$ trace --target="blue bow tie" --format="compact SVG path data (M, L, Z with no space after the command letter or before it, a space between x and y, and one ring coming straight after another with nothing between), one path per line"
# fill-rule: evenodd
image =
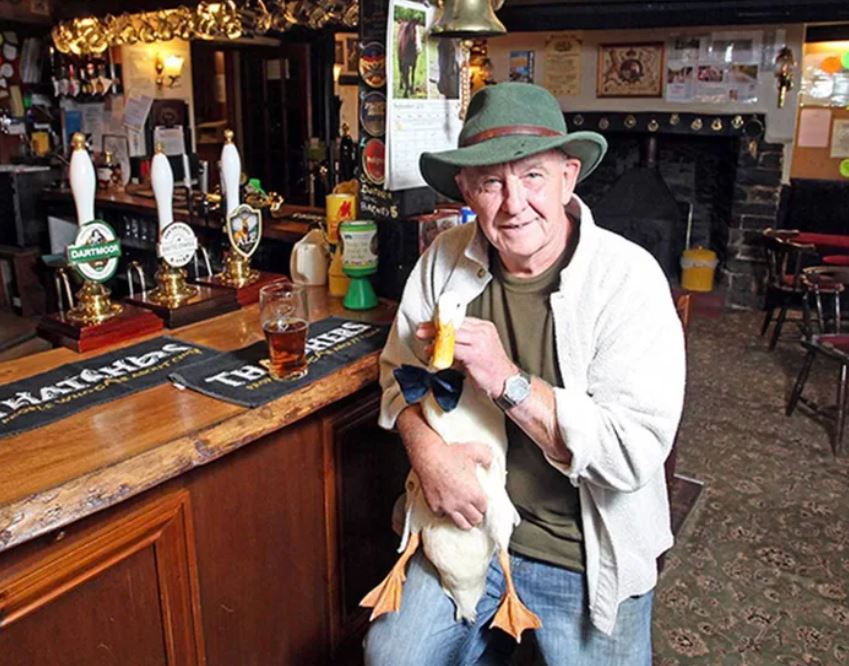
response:
M449 412L455 408L459 402L462 393L464 374L456 370L447 369L432 373L423 368L406 364L392 371L408 404L414 404L423 398L431 390L437 403L444 412Z

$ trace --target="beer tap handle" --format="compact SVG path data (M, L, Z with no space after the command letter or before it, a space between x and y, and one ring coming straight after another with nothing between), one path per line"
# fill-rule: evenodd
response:
M174 184L173 173L167 157L162 150L162 145L157 145L151 166L151 181L157 207L160 232L173 221L173 194Z
M146 292L145 276L142 267L138 261L132 260L128 265L126 271L130 298L133 298L134 294L133 277L134 273L137 277L139 282L141 294L142 293Z
M225 142L221 154L221 164L222 186L224 190L226 205L224 216L225 220L239 205L239 184L241 172L241 161L239 153L234 141L234 131L227 129L225 133Z
M78 223L81 226L95 219L94 206L96 179L94 168L85 146L85 136L81 133L75 133L72 137L73 152L70 160L69 175L70 185L75 204Z

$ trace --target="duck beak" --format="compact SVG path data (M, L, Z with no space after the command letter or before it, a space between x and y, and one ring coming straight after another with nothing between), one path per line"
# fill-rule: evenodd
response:
M431 365L437 370L443 370L451 367L453 363L455 346L456 329L452 321L442 321L441 318L437 318L436 323L437 332L435 337Z

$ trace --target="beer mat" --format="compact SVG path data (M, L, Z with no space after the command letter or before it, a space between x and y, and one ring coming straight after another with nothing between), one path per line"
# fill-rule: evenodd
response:
M389 326L345 319L333 316L310 324L307 342L308 374L303 378L287 381L273 380L261 362L268 358L268 347L264 340L237 351L223 354L207 362L186 367L170 375L171 380L179 385L225 401L252 408L263 405L325 376L369 353L382 349L388 334Z
M114 400L167 382L169 373L197 362L207 362L221 353L213 349L167 336L162 336L138 344L85 360L67 364L53 370L0 386L0 437L10 436L52 423L93 406Z

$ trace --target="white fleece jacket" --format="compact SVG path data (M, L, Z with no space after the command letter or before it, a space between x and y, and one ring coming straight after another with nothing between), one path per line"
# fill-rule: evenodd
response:
M683 405L685 378L684 337L663 272L648 252L620 236L596 226L587 206L575 196L567 208L579 220L580 236L573 258L561 274L559 290L551 295L557 355L564 386L554 388L558 425L573 458L568 468L550 460L579 490L585 546L590 615L594 626L609 635L613 630L620 601L652 590L657 580L656 558L673 544L663 464L673 443ZM450 288L471 302L489 283L487 241L475 223L444 231L419 261L410 276L380 362L380 381L383 390L380 425L390 430L406 405L391 370L405 363L427 365L424 344L413 336L418 323L432 320L438 295Z

